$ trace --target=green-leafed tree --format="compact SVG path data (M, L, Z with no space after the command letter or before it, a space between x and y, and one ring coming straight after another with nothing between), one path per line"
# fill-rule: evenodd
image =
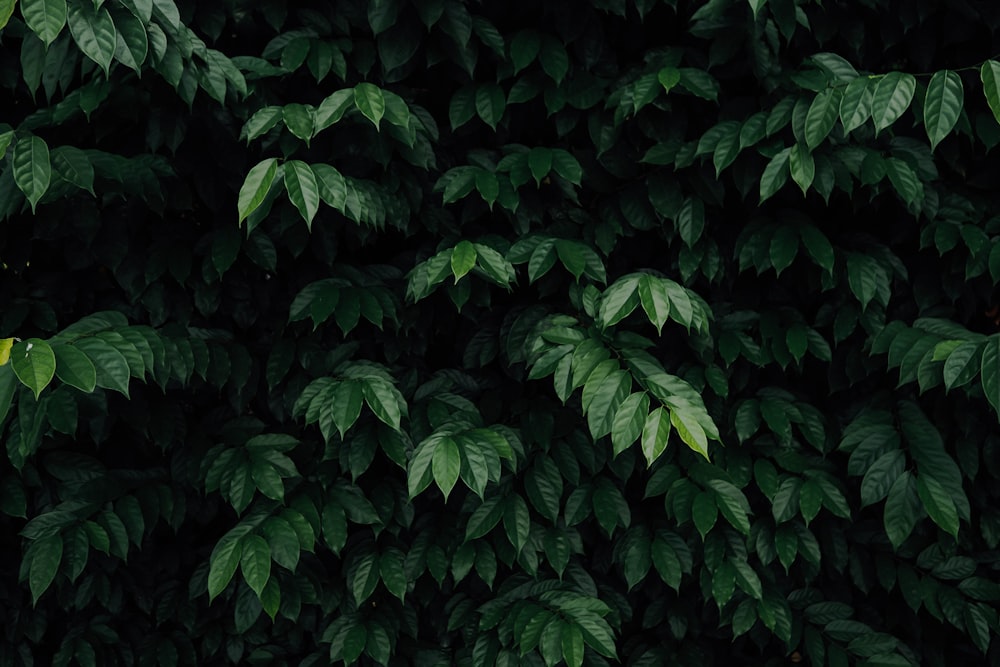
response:
M0 534L0 665L458 665L474 667L786 665L895 667L1000 664L1000 401L1000 4L977 0L708 0L339 0L0 0Z

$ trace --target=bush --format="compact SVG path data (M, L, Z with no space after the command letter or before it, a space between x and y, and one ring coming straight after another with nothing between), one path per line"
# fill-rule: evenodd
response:
M670 0L474 3L446 0L316 2L144 0L0 0L0 82L7 100L0 122L1 330L0 419L7 454L0 476L4 618L0 665L316 665L332 663L396 665L918 665L997 664L1000 531L1000 314L1000 228L994 148L1000 141L1000 62L993 60L1000 9L988 3Z

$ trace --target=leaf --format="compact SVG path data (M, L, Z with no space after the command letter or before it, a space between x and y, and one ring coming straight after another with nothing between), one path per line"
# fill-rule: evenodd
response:
M552 149L552 168L557 175L575 185L580 186L582 182L583 170L578 161L570 152L562 149Z
M107 77L110 66L115 54L117 43L117 34L115 25L107 9L103 7L98 8L91 6L82 1L70 2L67 20L72 36L83 54L100 66Z
M952 350L946 359L943 368L943 379L947 391L954 388L963 386L972 380L981 369L982 361L986 344L974 341L964 341Z
M33 212L38 202L48 189L51 178L51 167L48 147L42 139L33 135L21 139L15 144L12 156L12 170L15 183L28 200Z
M662 332L662 327L670 317L670 300L668 291L663 281L648 274L643 274L639 280L638 289L641 304L650 321L656 328L658 334Z
M550 149L539 147L534 147L528 154L528 166L533 177L536 181L536 185L540 186L542 181L552 169L553 154Z
M60 344L52 346L56 364L55 369L55 374L61 381L82 391L88 393L93 392L96 386L97 373L94 364L86 354L71 345L64 345Z
M762 203L771 197L782 187L789 177L789 164L792 148L790 147L782 150L775 154L766 166L761 176L759 193L760 203Z
M870 118L875 87L874 80L868 77L858 77L848 84L841 99L839 113L846 134L862 126Z
M433 476L446 501L459 477L461 469L461 454L457 444L452 438L444 437L437 441L432 460L432 470Z
M506 102L503 90L498 84L492 83L480 85L476 90L475 95L475 105L476 111L480 118L488 125L495 130L498 123L503 116L506 104Z
M63 557L63 538L59 533L38 540L33 544L30 550L31 557L28 574L29 586L32 597L32 604L36 605L42 594L47 590L54 580Z
M789 155L789 168L792 179L800 188L805 196L815 177L815 161L809 149L804 144L797 144L791 148Z
M908 471L905 471L896 478L889 490L884 510L883 522L887 537L895 550L909 537L920 516L921 505L916 482Z
M310 140L314 135L314 121L313 112L310 108L302 104L294 103L285 105L282 109L282 118L285 125L294 136L304 141L308 145Z
M985 396L996 412L1000 415L1000 335L994 334L988 339L983 352L981 363L981 377L982 385Z
M365 399L371 409L380 420L395 430L399 430L402 413L405 408L405 403L396 388L386 380L375 377L364 378L363 392Z
M463 240L457 244L453 250L451 257L451 267L456 285L459 280L471 271L475 265L477 257L477 252L473 244L467 240Z
M743 493L733 484L721 479L708 480L708 485L715 494L715 503L729 523L743 534L748 535L750 531L750 523L749 519L750 505Z
M848 282L851 290L857 298L864 310L875 296L878 286L878 277L880 269L877 261L872 256L855 253L849 253L847 259Z
M265 586L270 577L271 554L269 545L265 539L258 535L251 534L244 537L241 542L242 550L240 566L244 579L252 590L260 597Z
M618 408L612 424L611 433L614 456L616 457L637 441L641 435L649 409L649 395L644 392L630 394Z
M805 121L805 143L810 153L824 141L834 126L838 118L841 101L841 95L839 89L827 88L816 95L808 110Z
M632 384L632 376L625 371L613 371L597 381L600 385L593 394L586 409L588 424L592 437L596 440L610 433L612 429L616 413L624 400L629 396ZM583 392L587 393L591 380L588 380Z
M825 234L812 225L806 224L798 226L799 235L803 245L810 256L819 266L832 276L835 263L835 255L833 247Z
M639 304L640 300L638 289L640 280L637 275L623 277L614 283L603 293L598 318L598 322L603 329L615 324L627 317Z
M313 220L318 210L320 198L319 187L315 174L308 164L298 160L289 160L284 166L283 170L285 187L290 200L310 228Z
M378 128L385 113L385 101L383 93L381 89L373 84L365 82L356 85L354 89L354 99L356 108Z
M928 85L924 103L924 122L932 150L948 135L955 126L962 111L964 100L964 90L961 78L957 73L949 70L940 70L933 75Z
M917 491L921 502L927 513L936 524L953 537L957 537L959 526L959 519L954 502L949 494L934 477L927 474L922 474L917 477Z
M37 401L41 392L51 381L54 376L56 368L56 358L51 346L45 341L37 338L31 338L15 344L11 350L10 355L11 366L18 379L33 392Z
M579 627L572 623L566 623L562 625L561 637L561 642L562 656L568 667L581 667L584 659L584 642L582 633Z
M667 93L668 93L681 81L681 73L677 68L668 66L660 69L657 75L657 79Z
M648 466L652 466L653 462L665 451L670 431L670 426L672 419L672 414L664 408L660 407L650 412L646 417L642 433L641 447Z
M228 585L240 563L242 555L241 533L230 532L221 539L214 548L209 560L210 564L207 581L207 588L210 602L216 598Z
M906 110L910 105L915 91L916 81L912 75L899 72L890 72L881 78L875 88L872 101L872 115L875 125L876 134L892 125Z
M109 343L96 337L84 337L75 342L76 348L85 353L94 364L96 372L96 386L117 391L128 397L129 393L128 387L131 374L128 363L122 353Z
M238 195L238 224L242 222L261 205L278 172L278 162L276 158L268 158L255 165L250 171L246 177Z
M699 454L708 460L708 438L702 425L694 415L685 410L676 408L670 412L670 421L676 430L682 441L693 451Z
M994 60L987 60L982 65L980 71L980 77L983 84L984 94L989 107L998 123L1000 123L1000 63Z
M677 215L677 229L683 241L689 246L693 246L701 236L703 232L705 224L705 215L703 202L698 198L690 198L685 201Z
M21 13L28 27L44 42L47 47L53 43L65 25L67 16L67 5L66 0L21 0ZM13 9L14 3L10 2L9 11L4 12L8 20ZM7 20L3 20L2 24L6 24Z

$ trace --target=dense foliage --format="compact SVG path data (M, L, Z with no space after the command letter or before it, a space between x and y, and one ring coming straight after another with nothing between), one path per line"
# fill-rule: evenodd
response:
M0 419L6 456L0 466L2 665L560 665L996 665L1000 582L1000 224L996 146L1000 141L1000 4L975 0L836 0L346 1L0 0L0 257L2 261Z

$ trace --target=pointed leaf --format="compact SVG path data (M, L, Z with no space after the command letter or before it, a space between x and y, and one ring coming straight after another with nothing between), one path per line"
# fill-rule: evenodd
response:
M10 351L10 361L15 374L24 385L31 389L37 400L41 392L51 381L54 376L56 368L56 359L52 348L46 341L36 338L30 339L16 343Z
M238 195L238 222L240 223L261 205L276 176L278 168L278 162L276 158L268 158L259 163L252 168L246 177Z
M872 117L875 124L876 134L892 125L907 109L911 102L915 91L916 81L912 75L900 72L890 72L882 77L875 88L872 101Z
M932 150L951 132L957 122L962 110L964 101L964 90L961 78L957 73L949 70L943 70L935 73L928 85L924 105L924 122Z
M51 168L49 151L45 142L40 138L33 135L21 139L15 144L12 156L12 170L15 183L28 200L33 212L38 202L48 189L51 178Z
M308 164L298 160L290 160L284 166L284 183L290 200L310 228L314 217L318 210L320 198L319 187L315 174Z

